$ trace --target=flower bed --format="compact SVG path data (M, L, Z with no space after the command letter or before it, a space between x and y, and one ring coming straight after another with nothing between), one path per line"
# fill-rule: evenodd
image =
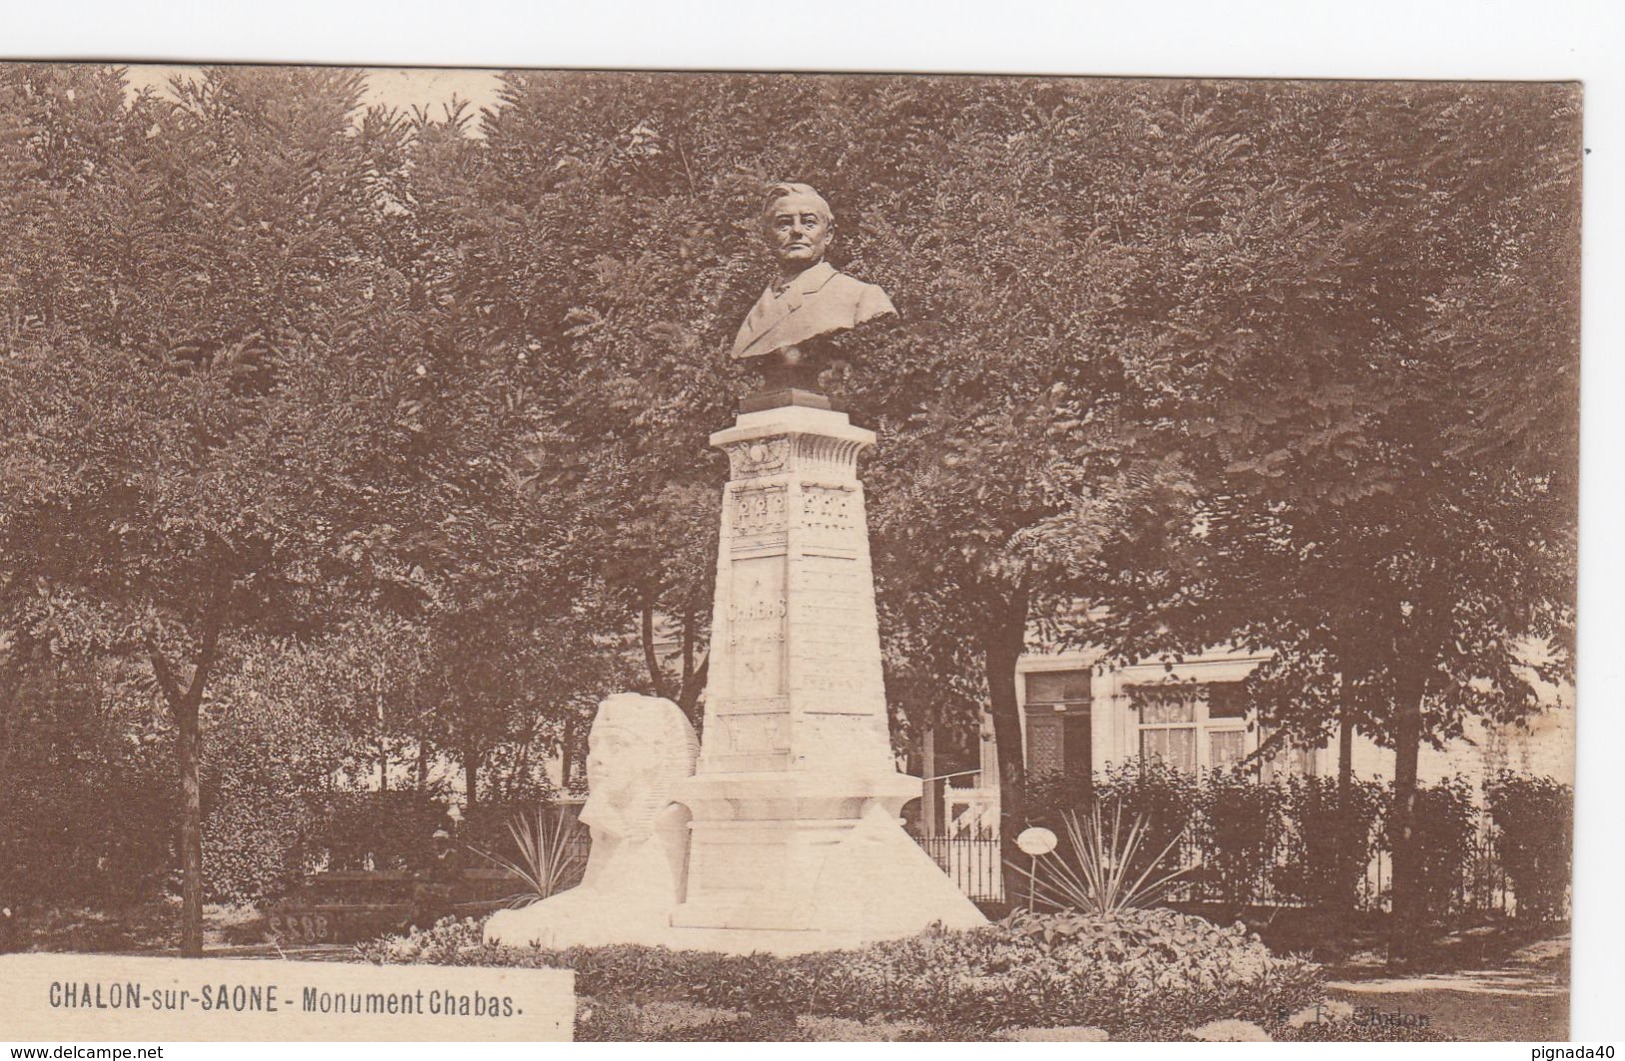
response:
M907 1022L984 1031L1019 1027L1096 1026L1120 1038L1176 1038L1187 1029L1221 1017L1267 1023L1322 998L1320 967L1296 957L1277 957L1241 926L1225 928L1165 908L1102 916L1021 914L997 925L969 931L935 931L851 950L781 958L762 954L738 956L629 945L554 951L484 946L477 922L443 922L430 931L381 942L365 950L370 960L393 963L573 968L582 995L628 1003L684 1001L764 1018L802 1015Z

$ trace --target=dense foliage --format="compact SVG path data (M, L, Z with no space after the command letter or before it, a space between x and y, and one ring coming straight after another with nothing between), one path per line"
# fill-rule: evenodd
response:
M119 905L145 896L166 882L172 869L173 789L167 771L167 750L151 732L148 706L138 701L104 702L106 689L119 684L119 675L54 660L42 651L25 654L9 675L0 676L5 703L0 712L0 905L16 908L35 901L70 904Z
M1479 818L1474 806L1472 789L1460 776L1445 779L1433 785L1418 788L1411 826L1421 845L1415 893L1419 913L1430 920L1441 921L1462 898L1468 883L1464 876L1480 835ZM1390 851L1398 851L1394 827L1399 796L1396 790L1384 812L1384 841Z
M1206 857L1202 870L1210 885L1221 895L1239 897L1254 893L1273 875L1285 831L1292 828L1283 811L1284 786L1261 782L1249 770L1214 771L1205 778L1199 810L1203 827L1197 839Z
M1381 782L1356 779L1341 785L1335 778L1287 777L1282 794L1282 811L1297 842L1288 845L1288 859L1274 870L1277 890L1300 897L1306 903L1317 908L1346 911L1353 909L1376 847L1385 793Z
M1348 788L1354 799L1343 804L1344 789L1335 778L1291 776L1262 780L1246 767L1189 775L1160 763L1129 763L1092 775L1045 775L1035 790L1046 802L1033 808L1066 841L1065 814L1087 814L1094 806L1143 824L1144 838L1130 859L1133 877L1155 867L1154 876L1183 869L1173 896L1236 908L1279 901L1344 913L1388 904L1392 888L1371 874L1373 858L1380 856L1392 866L1393 838L1387 828L1395 796L1392 783L1357 781ZM1420 788L1415 828L1426 843L1419 888L1426 917L1441 921L1489 898L1470 894L1485 883L1471 877L1485 868L1481 846L1485 818L1466 779L1456 776ZM1519 837L1531 836L1529 823L1563 796L1564 788L1547 781L1503 775L1485 787L1492 809L1498 799L1502 817L1520 823ZM1535 863L1566 885L1568 868L1551 861L1557 846L1547 843L1537 854L1531 846L1525 868L1533 873ZM1157 859L1172 840L1183 840Z
M1517 917L1538 921L1565 917L1568 893L1572 877L1574 787L1545 777L1530 777L1506 771L1491 779L1486 786L1490 813L1496 827L1495 845L1500 864L1510 879L1516 899Z
M852 950L781 958L763 954L735 956L630 945L557 951L484 946L479 923L443 921L433 929L365 948L369 957L378 962L527 967L574 968L580 994L625 1001L683 1000L765 1016L808 1014L924 1022L984 1030L1088 1024L1127 1038L1169 1038L1209 1020L1229 1017L1269 1023L1322 997L1318 967L1300 959L1275 957L1240 925L1228 929L1169 910L1135 910L1104 918L1078 915L1020 915L1004 923L968 932L935 931Z

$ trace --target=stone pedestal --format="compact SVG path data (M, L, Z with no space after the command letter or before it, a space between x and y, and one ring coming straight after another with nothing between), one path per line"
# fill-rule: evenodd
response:
M920 780L898 773L891 753L863 492L855 471L859 452L874 442L874 433L851 425L845 414L807 404L742 412L735 426L710 438L729 455L732 470L723 505L704 730L697 773L676 785L671 796L692 812L686 900L671 916L673 945L729 950L807 951L911 934L939 921L958 928L986 923L982 916L902 829L898 816L904 804L921 796Z

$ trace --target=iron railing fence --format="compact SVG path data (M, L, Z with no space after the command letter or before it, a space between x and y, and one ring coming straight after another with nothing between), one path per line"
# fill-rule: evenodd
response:
M998 901L1003 899L1003 879L998 835L980 832L957 836L922 836L914 838L962 892L973 901Z
M1248 851L1228 850L1196 811L1178 847L1168 857L1167 868L1193 867L1167 896L1170 901L1270 907L1307 907L1326 902L1325 839L1319 837L1314 845L1288 822L1253 841ZM1427 891L1433 912L1457 918L1479 915L1509 915L1516 912L1516 895L1508 875L1497 857L1498 830L1487 813L1479 813L1459 867L1433 868ZM918 836L914 839L968 898L995 903L1005 898L998 833L985 827L953 835ZM1362 872L1356 871L1352 885L1354 908L1364 911L1386 911L1392 907L1392 858L1379 822L1372 825L1366 848L1370 855ZM562 884L567 887L580 882L591 846L587 831L576 826L566 840L563 853L569 865ZM494 832L470 845L511 857L518 854L507 836L500 845ZM470 857L470 868L490 868L481 858ZM364 868L372 869L373 854L368 851ZM1033 868L1018 864L1020 873Z
M1306 842L1290 829L1280 831L1258 850L1242 858L1221 849L1199 821L1169 857L1168 867L1195 866L1167 896L1170 901L1212 903L1243 906L1306 907L1324 901L1324 895L1304 885L1312 879ZM1480 815L1459 871L1429 882L1430 893L1440 912L1453 917L1514 914L1517 900L1510 881L1496 854L1497 831L1487 815ZM1004 898L999 836L981 831L964 835L915 837L919 844L970 899L996 902ZM1368 840L1369 859L1352 883L1355 908L1362 911L1388 911L1392 903L1392 856L1384 844L1379 825Z

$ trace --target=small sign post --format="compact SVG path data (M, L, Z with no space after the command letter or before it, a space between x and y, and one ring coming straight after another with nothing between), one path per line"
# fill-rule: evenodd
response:
M1053 852L1058 843L1058 838L1052 830L1039 826L1026 828L1017 838L1016 844L1019 849L1030 856L1029 871L1028 908L1030 913L1034 907L1034 893L1036 886L1036 862L1039 857Z

